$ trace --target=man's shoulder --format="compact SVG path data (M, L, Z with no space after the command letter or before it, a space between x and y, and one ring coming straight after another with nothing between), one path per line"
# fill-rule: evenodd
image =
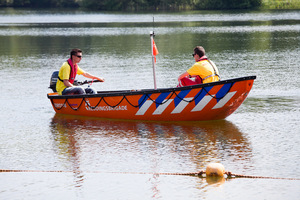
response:
M61 69L66 69L67 67L67 69L71 67L69 66L68 62L64 62L61 67Z
M200 67L206 66L206 65L210 63L208 60L202 60L197 62L193 65Z
M191 67L199 67L203 66L203 61L198 61L200 62L195 62L193 66Z

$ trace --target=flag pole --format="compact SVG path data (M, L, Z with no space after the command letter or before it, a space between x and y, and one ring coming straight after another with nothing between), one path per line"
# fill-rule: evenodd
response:
M153 71L154 85L154 89L157 89L156 80L155 65L155 58L153 50L153 43L154 31L150 31L151 48L152 58Z

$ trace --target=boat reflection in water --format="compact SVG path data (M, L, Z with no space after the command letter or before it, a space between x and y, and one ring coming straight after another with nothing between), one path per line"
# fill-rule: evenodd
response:
M235 125L230 122L225 120L200 122L160 122L138 121L129 121L111 120L67 115L55 114L50 125L54 143L54 148L63 166L67 166L67 170L78 171L75 173L78 187L84 182L84 172L95 171L100 171L106 173L114 172L118 173L141 172L151 173L168 172L172 173L179 172L196 172L206 167L209 162L227 162L234 163L240 167L249 161L246 160L251 158L252 151L247 140ZM208 179L207 184L224 182L224 179Z

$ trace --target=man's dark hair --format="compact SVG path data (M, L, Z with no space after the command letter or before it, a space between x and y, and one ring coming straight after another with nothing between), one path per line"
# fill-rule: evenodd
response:
M205 55L205 50L202 46L198 46L194 48L194 52L198 55L199 55L200 58Z
M82 53L82 50L81 50L77 48L73 49L72 49L70 53L70 58L72 58L72 55L77 55L77 53Z

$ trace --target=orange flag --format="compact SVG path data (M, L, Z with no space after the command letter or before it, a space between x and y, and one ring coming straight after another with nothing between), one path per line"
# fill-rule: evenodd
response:
M160 53L158 51L156 45L154 41L154 38L153 40L153 55L155 56Z
M154 41L154 39L152 40L153 44L153 55L156 63L156 55L159 54L158 50Z

